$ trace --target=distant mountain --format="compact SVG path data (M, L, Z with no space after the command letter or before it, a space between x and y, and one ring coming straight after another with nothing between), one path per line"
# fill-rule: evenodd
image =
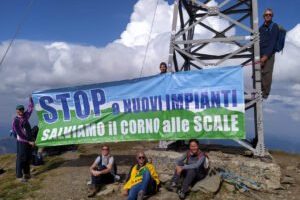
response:
M0 138L0 155L10 153L15 153L16 151L16 142L15 138L11 137L6 137L8 138Z

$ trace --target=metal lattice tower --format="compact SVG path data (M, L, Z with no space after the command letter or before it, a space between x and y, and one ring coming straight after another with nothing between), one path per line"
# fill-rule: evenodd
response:
M245 106L247 113L253 110L254 118L254 136L252 139L240 140L234 140L241 145L252 151L255 156L265 156L266 152L264 142L262 103L261 86L261 73L259 45L259 34L258 15L257 0L216 0L212 2L209 0L175 0L173 15L172 30L169 55L168 66L168 71L175 71L200 69L225 65L242 65L252 69L252 78L251 76L252 83L250 91L245 90ZM227 28L221 30L217 30L218 28L209 24L209 18L211 18L217 23L223 23L219 27L224 26ZM201 35L201 29L207 30L212 34ZM211 49L219 48L221 52L217 53Z

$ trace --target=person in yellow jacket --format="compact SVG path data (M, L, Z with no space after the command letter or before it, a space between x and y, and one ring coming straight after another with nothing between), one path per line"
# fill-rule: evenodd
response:
M158 190L160 183L160 181L157 173L153 164L148 162L144 152L143 153L142 151L137 153L136 160L137 158L137 164L136 164L131 168L128 179L124 186L124 196L128 196L128 200L141 200L143 199L145 195L150 195L155 194Z

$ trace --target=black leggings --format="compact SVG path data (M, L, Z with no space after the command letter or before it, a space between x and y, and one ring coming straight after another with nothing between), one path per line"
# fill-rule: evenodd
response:
M17 151L16 168L16 177L18 178L22 178L23 176L23 174L29 175L30 173L30 165L32 153L32 147L27 143L17 141Z
M110 173L104 174L102 174L98 176L94 176L92 175L91 177L93 186L94 185L109 184L114 182L114 175L109 172ZM106 167L105 166L101 166L100 169L97 170L100 171L104 169L106 169Z

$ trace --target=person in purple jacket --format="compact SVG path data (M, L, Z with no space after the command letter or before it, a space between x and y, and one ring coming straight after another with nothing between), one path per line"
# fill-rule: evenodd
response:
M13 132L17 135L17 148L16 169L16 177L22 182L26 182L31 177L30 174L30 163L32 155L32 150L35 145L35 142L33 141L32 132L31 126L29 122L29 119L32 113L34 107L32 98L30 97L28 108L25 112L25 110L23 105L17 105L16 108L16 116L13 121L12 128Z

